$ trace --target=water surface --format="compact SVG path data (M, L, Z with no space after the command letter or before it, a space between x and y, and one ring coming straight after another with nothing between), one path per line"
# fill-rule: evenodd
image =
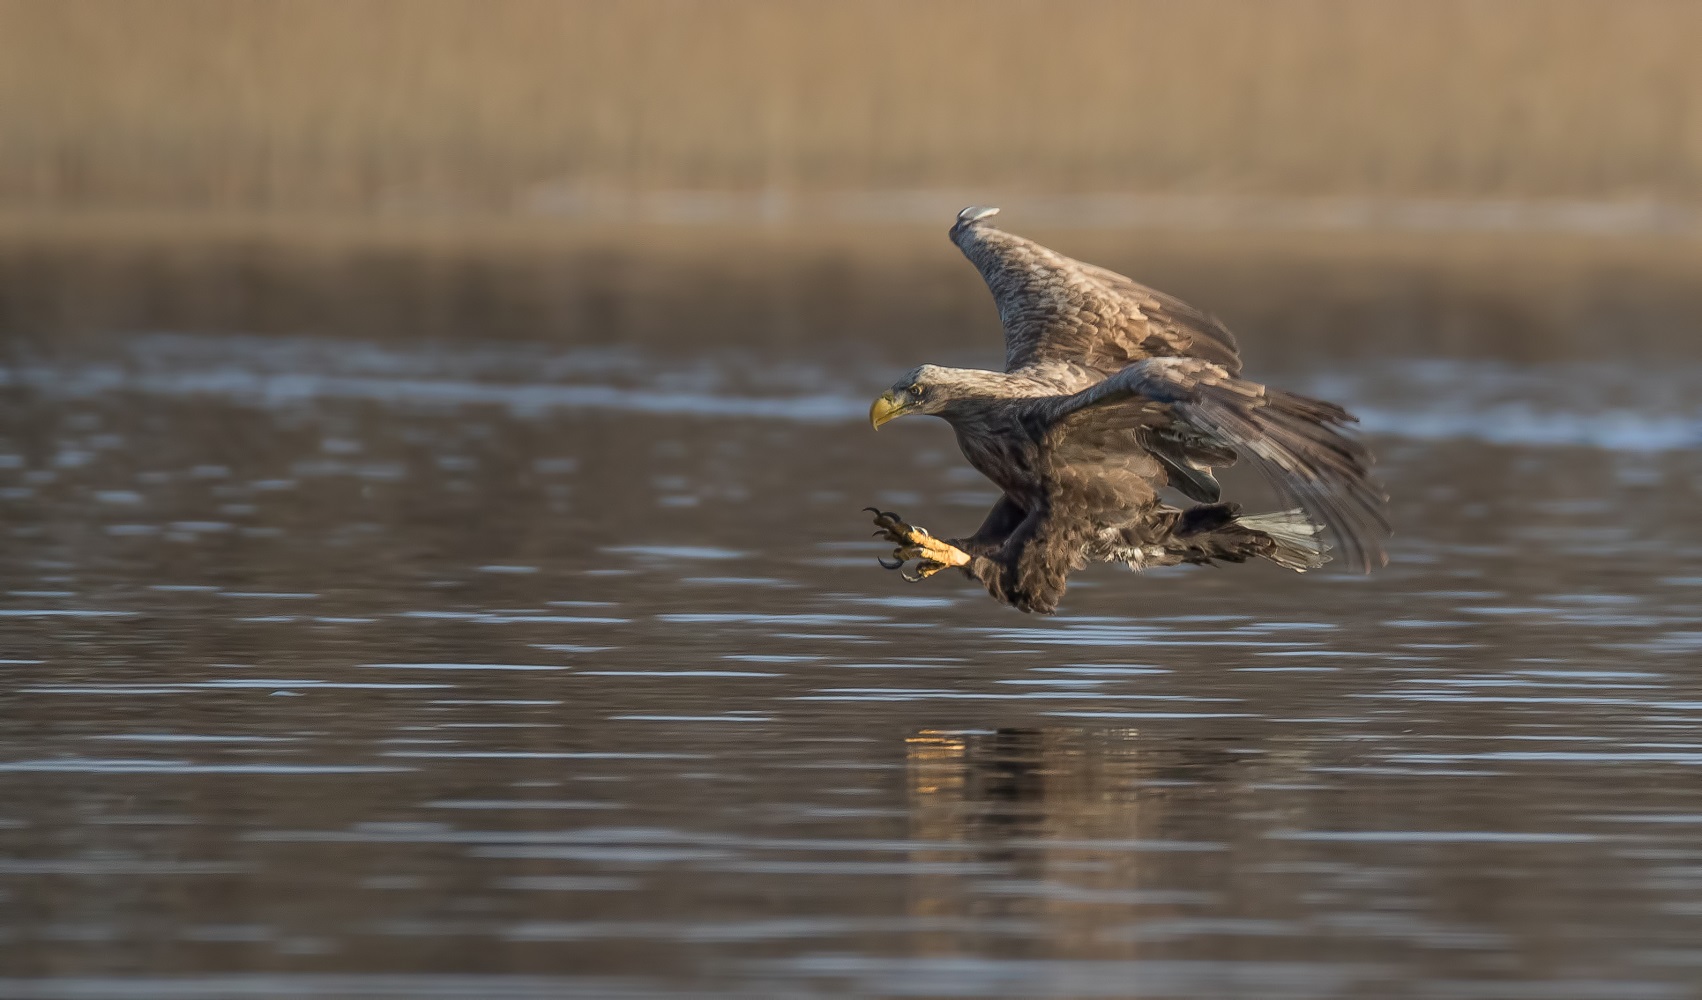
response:
M872 355L855 364L764 362L711 349L597 351L540 343L420 347L294 337L136 334L13 359L0 374L0 502L7 542L1 561L0 997L1148 997L1679 998L1702 985L1702 680L1695 369L1672 365L1650 382L1630 369L1545 366L1358 364L1294 376L1365 411L1399 527L1386 572L1295 576L1270 567L1082 573L1056 618L1019 616L950 574L914 586L878 569L861 506L877 502L945 534L972 529L993 492L961 463L943 426L899 424L875 437L860 419L868 394L916 359Z

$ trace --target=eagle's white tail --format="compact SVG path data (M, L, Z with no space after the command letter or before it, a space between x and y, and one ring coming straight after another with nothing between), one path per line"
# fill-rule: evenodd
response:
M1273 541L1274 549L1267 557L1282 566L1300 572L1321 567L1328 561L1330 547L1322 537L1323 527L1310 519L1304 510L1296 508L1284 511L1236 517L1235 524L1263 534Z

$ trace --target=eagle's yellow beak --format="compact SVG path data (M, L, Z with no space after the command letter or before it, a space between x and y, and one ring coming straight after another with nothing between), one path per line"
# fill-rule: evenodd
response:
M873 401L869 414L872 427L878 430L883 424L899 416L903 415L906 411L904 404L897 399L892 392L888 391Z

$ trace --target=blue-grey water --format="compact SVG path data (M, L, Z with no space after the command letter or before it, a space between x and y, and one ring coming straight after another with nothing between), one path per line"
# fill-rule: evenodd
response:
M308 337L137 333L9 354L0 381L0 998L592 997L1421 998L1668 1000L1702 989L1702 459L1702 369L1385 360L1297 371L1287 384L1327 392L1364 412L1394 504L1392 564L1372 577L1245 567L1081 574L1056 618L1022 617L949 573L913 586L878 568L863 506L875 502L945 535L972 529L993 494L960 460L943 425L904 421L875 436L862 420L868 396L915 359L898 352L842 364L716 350L582 349L548 341L419 345Z

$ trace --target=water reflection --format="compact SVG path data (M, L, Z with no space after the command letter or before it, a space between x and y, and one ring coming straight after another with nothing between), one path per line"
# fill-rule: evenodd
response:
M913 837L960 845L971 863L981 863L988 874L976 880L920 873L913 883L912 913L975 913L986 919L1019 919L1033 923L1037 932L1005 957L1135 959L1141 953L1129 922L1137 916L1147 933L1217 899L1214 891L1176 887L1171 854L1225 850L1224 843L1177 838L1175 795L1217 796L1217 786L1230 780L1238 758L1220 747L1162 745L1132 729L1010 728L987 731L923 730L906 739ZM917 939L915 953L932 957L985 954L986 944L972 935L936 934Z
M91 340L85 351L64 359L24 355L0 368L0 384L54 401L86 401L121 393L146 400L210 401L295 414L321 405L374 404L443 412L500 411L527 421L585 412L711 421L744 420L808 425L862 423L868 393L913 346L884 361L870 352L853 361L773 359L726 347L682 363L668 351L623 350L616 365L605 350L573 346L549 351L437 346L428 350L367 343L352 352L329 352L324 341L300 337L261 338L158 333ZM1702 382L1702 359L1684 357L1654 370L1640 360L1612 356L1583 363L1552 360L1515 367L1495 360L1377 362L1344 367L1332 357L1297 370L1273 369L1264 377L1350 405L1365 430L1398 441L1473 441L1544 448L1595 448L1634 457L1688 449L1702 442L1702 415L1694 405ZM291 489L299 477L350 476L377 482L405 477L405 465L375 455L359 435L338 427L317 442L317 454L300 456L270 489ZM52 466L72 469L125 442L121 434L96 433L60 443ZM651 477L661 507L691 507L703 501L690 476L659 472ZM739 552L689 544L672 546L613 545L608 550L652 559L690 552L707 561L737 559ZM476 474L484 467L462 451L476 450L477 431L430 459L444 473ZM990 497L971 470L958 469L962 477L938 495L955 505L982 506ZM232 521L200 518L169 525L178 535L236 531ZM119 508L143 503L146 493L127 487L97 490L93 498ZM580 470L578 456L533 460L536 474L570 475ZM1646 483L1660 481L1656 469L1627 462L1618 473ZM489 573L537 573L537 565L493 563L475 568ZM886 489L876 496L884 503L914 505L918 493ZM1600 523L1592 529L1601 541L1623 542L1623 527ZM229 476L227 465L206 463L193 471L206 479ZM58 475L42 469L25 481L49 483ZM747 497L749 484L727 483L728 493ZM221 513L248 514L247 504L225 504ZM940 453L926 452L926 464L939 464ZM1432 486L1439 497L1453 487Z

